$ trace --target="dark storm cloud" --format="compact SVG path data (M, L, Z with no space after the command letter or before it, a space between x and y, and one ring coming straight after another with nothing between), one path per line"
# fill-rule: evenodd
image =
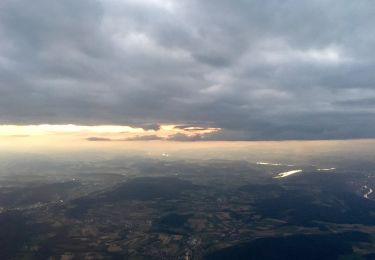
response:
M372 104L375 97L375 57L372 52L375 41L372 31L375 25L375 6L370 0L356 1L303 1L291 0L247 1L209 0L205 1L187 0L177 1L147 0L107 1L8 0L0 2L0 124L72 123L89 125L100 124L124 124L157 131L162 123L188 125L192 122L201 127L220 127L222 131L204 137L208 139L231 140L365 138L375 136L375 108Z

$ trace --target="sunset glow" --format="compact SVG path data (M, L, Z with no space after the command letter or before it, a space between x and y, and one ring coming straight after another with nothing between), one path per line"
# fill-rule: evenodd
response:
M77 125L71 124L61 125L42 124L38 125L0 125L0 138L5 139L10 138L14 141L16 138L40 140L44 141L53 139L54 138L68 138L72 140L99 141L137 141L168 140L176 137L183 138L188 138L210 134L220 131L220 128L191 127L187 127L175 125L161 125L156 129L146 129L137 127L118 125L96 125L92 126L84 125Z

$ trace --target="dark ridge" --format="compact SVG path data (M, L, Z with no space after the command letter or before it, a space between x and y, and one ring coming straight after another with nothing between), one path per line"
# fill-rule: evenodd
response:
M165 199L174 199L179 198L184 191L191 190L195 190L200 187L191 183L191 182L172 177L140 177L128 181L118 187L114 190L103 195L103 198L106 200L116 201L123 200L142 200Z
M159 222L158 223L159 225L169 227L173 227L178 228L183 226L192 215L193 214L181 214L171 213L161 218Z
M80 186L80 182L74 181L70 181L66 182L62 182L49 184L37 185L29 187L20 187L16 188L6 191L1 192L0 197L0 205L4 207L15 207L24 206L37 203L46 203L62 199L66 197L70 190Z
M361 241L369 239L367 234L359 234L344 234L310 235L295 235L283 237L265 238L261 238L248 243L245 243L222 249L206 255L206 260L239 260L243 259L250 260L254 259L282 260L286 259L291 260L298 260L302 259L306 260L337 259L341 256L348 255L352 255L353 251L349 241L361 242Z
M250 184L240 187L239 190L242 191L251 193L262 192L279 192L284 191L284 189L281 185L275 184Z
M17 255L19 254L21 249L39 233L39 225L32 225L28 224L29 219L20 212L16 211L8 211L0 214L0 259L17 259Z
M328 193L323 192L319 194L316 194L316 198L293 191L286 191L281 193L278 197L263 199L256 203L257 210L262 216L267 217L280 218L286 220L289 224L311 226L315 220L336 223L360 224L375 225L375 219L372 214L375 210L375 203L372 201L366 200L351 193L334 192Z

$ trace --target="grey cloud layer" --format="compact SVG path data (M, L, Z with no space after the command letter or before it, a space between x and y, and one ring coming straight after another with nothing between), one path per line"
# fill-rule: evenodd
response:
M122 124L154 128L163 123L189 124L222 128L222 132L209 136L214 139L238 140L267 139L318 139L375 137L375 72L375 65L373 29L375 25L375 5L370 1L335 1L321 0L307 1L287 0L252 1L196 0L167 1L155 0L103 1L8 0L0 2L0 123L7 124L65 123L88 124Z

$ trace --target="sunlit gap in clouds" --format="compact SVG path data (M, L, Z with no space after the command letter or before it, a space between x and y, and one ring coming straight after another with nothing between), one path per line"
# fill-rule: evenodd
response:
M199 140L205 135L214 133L220 131L220 128L206 127L194 125L172 125L168 124L164 125L157 125L153 127L146 126L144 127L136 127L124 125L79 125L69 124L63 125L42 124L38 125L0 125L0 138L4 139L7 138L25 137L37 139L46 139L55 137L76 139L88 141L138 141L167 140L176 141L180 140L184 141L195 140Z
M214 136L224 130L218 128L193 124L168 124L139 126L119 125L81 125L69 124L63 125L41 124L39 125L0 125L0 151L7 151L11 150L24 152L47 151L68 151L72 150L81 151L87 151L114 152L128 150L136 150L159 155L168 154L172 158L177 150L187 156L187 151L192 151L189 156L220 158L227 158L239 160L249 160L260 165L267 165L275 167L282 166L292 167L297 163L294 158L310 157L321 154L340 153L340 156L353 156L357 154L371 157L375 151L375 140L340 140L282 141L251 141L247 140L237 141L230 141ZM318 167L321 171L331 170L334 165L328 164L324 167ZM198 149L202 153L197 153Z
M0 136L7 136L28 135L32 136L37 135L55 134L62 133L120 133L124 132L129 133L141 133L145 131L141 128L134 128L129 126L109 125L84 126L80 125L69 124L63 125L59 125L41 124L39 125L0 125Z
M159 158L171 160L178 158L209 159L224 159L249 161L255 165L271 167L271 171L281 170L277 178L282 178L299 173L299 165L310 163L316 165L318 171L330 171L341 166L332 162L333 158L356 158L373 160L375 152L375 139L341 140L286 140L282 141L260 140L256 141L246 140L231 141L223 139L221 135L225 129L189 124L170 124L138 126L112 125L76 125L70 124L62 125L41 124L43 125L0 125L0 154L7 154L11 152L24 154L35 153L53 155L61 154L91 156L91 155L109 157L113 155L121 155L125 154L155 156ZM316 164L316 158L323 158L324 163ZM334 155L328 162L324 161L327 155Z
M63 133L124 133L142 133L144 130L141 128L135 128L128 126L110 125L106 125L86 126L69 124L65 125L56 125L42 124L40 125L0 125L0 136L26 135L31 135L29 136L38 135L54 134Z

